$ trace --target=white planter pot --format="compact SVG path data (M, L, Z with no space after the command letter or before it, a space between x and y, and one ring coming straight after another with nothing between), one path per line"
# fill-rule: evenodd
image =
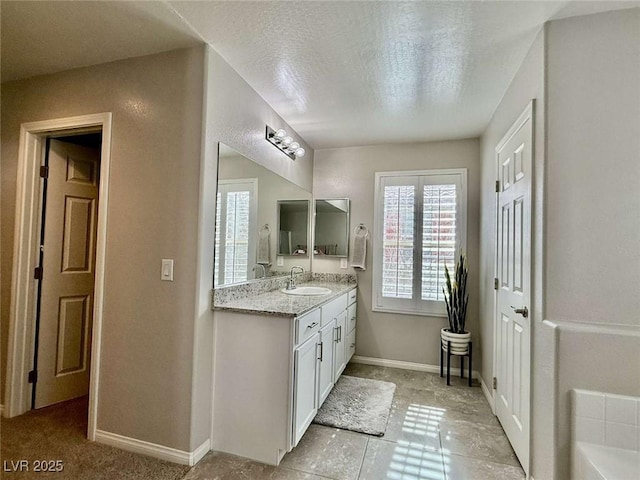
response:
M443 328L441 331L441 338L442 344L444 351L447 351L449 340L451 343L451 354L456 355L466 355L468 352L468 345L471 339L471 333L469 332L461 333L461 334L449 332L447 328Z

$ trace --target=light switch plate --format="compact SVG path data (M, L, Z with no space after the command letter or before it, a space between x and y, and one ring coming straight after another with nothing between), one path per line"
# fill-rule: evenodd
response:
M284 266L284 260L283 256L277 256L277 266Z
M341 258L340 263L340 268L343 269L347 269L348 267L348 259L346 258Z
M173 259L162 259L161 268L161 281L173 281L173 265L174 263Z

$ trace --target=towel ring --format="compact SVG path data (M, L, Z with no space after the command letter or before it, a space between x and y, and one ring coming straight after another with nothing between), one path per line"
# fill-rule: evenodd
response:
M260 229L260 233L266 232L271 233L270 225L266 224Z
M359 225L355 227L354 232L355 235L359 235L363 230L364 232L364 236L368 237L369 235L369 231L366 226L362 223L359 224Z

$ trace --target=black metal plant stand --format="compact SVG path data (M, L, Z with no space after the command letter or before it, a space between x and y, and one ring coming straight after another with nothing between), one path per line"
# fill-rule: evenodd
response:
M467 353L463 354L454 354L452 355L460 357L460 377L464 379L464 357L469 357L468 368L468 385L472 387L472 342L469 340ZM452 354L451 352L451 341L447 341L446 352L447 350L447 385L450 385L450 362ZM444 367L443 363L445 347L441 339L440 341L440 377L444 377L443 367Z

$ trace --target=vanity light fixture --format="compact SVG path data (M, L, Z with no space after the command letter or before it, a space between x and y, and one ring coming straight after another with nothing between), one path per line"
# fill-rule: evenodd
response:
M267 125L265 137L267 141L268 141L293 160L304 156L306 152L304 148L301 147L299 143L294 141L292 137L288 135L286 131L283 129L274 130Z

